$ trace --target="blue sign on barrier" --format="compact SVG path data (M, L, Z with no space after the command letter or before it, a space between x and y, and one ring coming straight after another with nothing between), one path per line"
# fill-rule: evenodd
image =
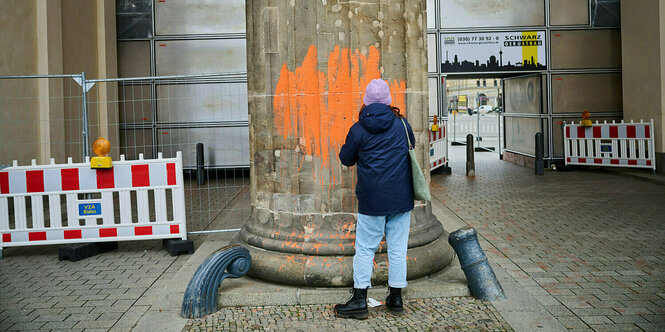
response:
M79 216L88 216L101 215L101 203L79 203L78 207L79 209Z
M606 153L611 153L612 151L612 146L608 144L601 144L600 149L601 147L601 152Z

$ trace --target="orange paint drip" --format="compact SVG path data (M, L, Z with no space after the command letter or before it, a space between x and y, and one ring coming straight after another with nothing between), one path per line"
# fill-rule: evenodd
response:
M372 46L366 56L361 54L357 49L352 51L346 48L335 47L328 57L327 73L318 71L317 48L311 45L301 65L292 72L288 68L286 64L282 66L273 101L275 126L277 131L285 140L289 137L296 137L304 154L319 158L321 162L321 171L329 170L332 163L338 164L337 154L344 143L349 129L357 120L365 87L371 80L380 78L380 54L377 48ZM393 104L405 113L405 102L406 82L393 80L389 82Z

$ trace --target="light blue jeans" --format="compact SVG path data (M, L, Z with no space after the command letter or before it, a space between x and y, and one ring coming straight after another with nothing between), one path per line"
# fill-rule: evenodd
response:
M395 288L403 288L407 286L406 276L407 272L406 259L407 246L410 226L410 221L411 211L399 214L384 216L373 216L358 214L357 227L356 226L355 252L353 264L354 288L362 289L371 287L371 278L374 265L373 259L379 244L385 233L387 245L387 249L389 261L389 286Z

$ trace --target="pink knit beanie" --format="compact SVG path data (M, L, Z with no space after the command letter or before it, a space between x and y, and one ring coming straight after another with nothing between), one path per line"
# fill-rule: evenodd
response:
M388 84L384 80L380 79L374 79L367 85L363 101L365 105L368 105L376 103L381 103L386 105L390 105L392 101Z

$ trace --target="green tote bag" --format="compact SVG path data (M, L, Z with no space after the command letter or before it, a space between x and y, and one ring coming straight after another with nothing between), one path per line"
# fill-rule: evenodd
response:
M414 196L414 200L421 200L430 201L431 199L429 188L429 185L426 180L416 158L415 152L411 143L408 135L408 131L403 119L401 119L403 123L405 129L408 145L410 161L412 173Z

